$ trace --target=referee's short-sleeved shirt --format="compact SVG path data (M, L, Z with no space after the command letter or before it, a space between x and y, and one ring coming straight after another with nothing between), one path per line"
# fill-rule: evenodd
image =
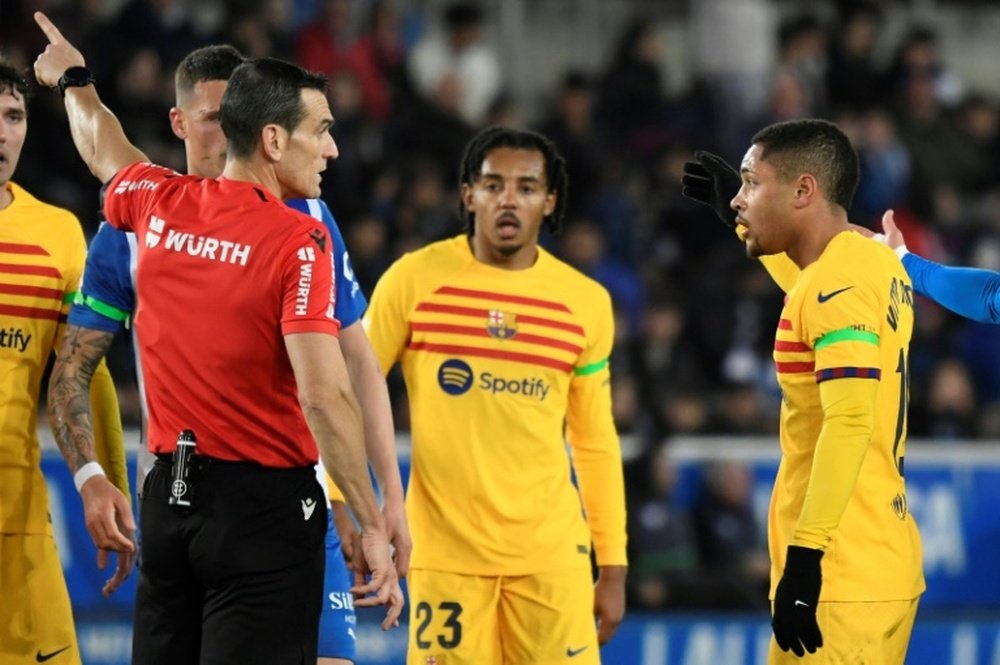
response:
M316 447L298 403L295 381L282 337L291 333L316 332L336 335L340 326L334 314L335 293L329 233L321 222L291 209L259 185L225 179L201 179L143 162L124 167L107 186L104 210L106 218L116 227L136 232L138 248L136 334L144 366L149 415L149 449L155 453L171 453L180 430L194 429L200 453L227 460L252 460L271 467L301 466L317 462Z

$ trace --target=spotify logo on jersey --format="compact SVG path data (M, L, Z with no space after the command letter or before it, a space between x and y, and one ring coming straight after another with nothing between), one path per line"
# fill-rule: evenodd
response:
M456 396L464 394L471 388L473 381L473 372L471 367L464 361L457 359L449 359L442 363L438 371L438 382L443 391L450 395Z

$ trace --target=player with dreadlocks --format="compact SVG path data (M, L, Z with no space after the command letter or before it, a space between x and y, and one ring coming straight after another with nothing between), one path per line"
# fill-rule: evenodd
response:
M400 362L409 395L413 451L407 506L414 546L409 583L411 616L408 663L546 662L600 663L599 644L611 639L624 614L625 510L620 445L611 414L609 359L613 338L612 304L606 290L538 246L540 230L559 231L568 189L565 164L550 141L537 133L494 127L481 132L467 146L460 171L460 213L467 232L403 256L380 278L364 321L384 372ZM589 554L595 552L600 575L594 587ZM571 465L580 491L571 482Z

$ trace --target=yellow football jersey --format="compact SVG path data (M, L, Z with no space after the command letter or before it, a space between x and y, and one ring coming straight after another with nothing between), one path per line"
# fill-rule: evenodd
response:
M65 321L72 294L78 287L86 257L86 244L79 221L67 211L39 201L17 185L8 183L14 201L0 212L0 533L45 533L48 516L48 502L44 479L40 470L40 450L37 435L38 402L41 379L55 342L59 325Z
M880 601L913 599L924 590L919 533L907 506L904 472L908 392L908 348L913 327L912 285L894 251L851 231L834 236L819 259L804 269L788 293L775 338L774 359L783 396L780 429L782 456L770 504L769 541L772 563L772 594L784 568L786 549L789 544L825 549L821 601ZM861 460L848 460L836 450L823 450L823 459L833 461L823 468L813 465L824 424L824 413L820 400L820 383L847 378L878 380L873 433ZM837 493L846 491L850 497L838 523L830 507ZM836 445L835 437L825 437L823 445Z
M600 565L625 565L625 512L620 445L612 418L608 360L613 342L613 318L609 294L601 286L539 248L539 258L530 269L513 271L494 268L474 259L466 236L459 236L408 254L395 263L378 282L365 318L366 329L384 372L400 361L409 396L413 450L407 504L413 540L412 567L475 575L523 575L588 564L591 543ZM574 469L580 489L578 494L570 477ZM572 469L565 445L568 440L572 456Z

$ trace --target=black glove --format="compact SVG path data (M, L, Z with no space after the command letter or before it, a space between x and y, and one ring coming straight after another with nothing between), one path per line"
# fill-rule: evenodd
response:
M804 656L805 651L813 653L824 644L816 618L816 614L821 585L821 559L824 551L789 545L784 571L775 591L772 626L776 642L783 651L792 650L798 658Z
M736 213L730 206L731 200L736 196L742 185L741 175L722 158L706 151L695 151L694 160L685 162L683 170L682 185L682 194L686 197L711 207L727 227L735 228Z

